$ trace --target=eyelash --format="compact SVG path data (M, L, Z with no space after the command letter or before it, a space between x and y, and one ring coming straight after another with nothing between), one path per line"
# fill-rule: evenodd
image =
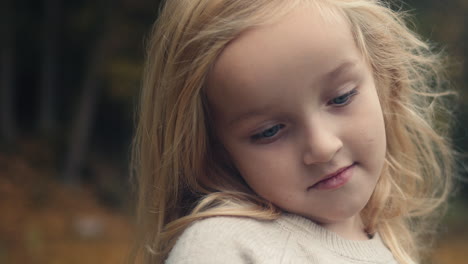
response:
M251 137L252 140L255 141L272 139L279 131L285 127L285 125L283 124L277 124L259 133L252 136ZM271 134L272 133L274 134ZM270 134L272 135L269 135Z
M358 92L356 88L355 88L350 91L346 93L332 99L326 104L329 105L334 105L340 107L347 105L351 102L351 98L356 95L358 94ZM342 103L334 103L333 101L338 99L341 99L346 100Z
M272 139L277 135L279 131L285 127L285 125L283 124L277 124L259 133L252 136L250 137L254 141L266 140L270 140ZM348 92L339 96L334 98L327 103L327 105L335 105L338 107L342 107L347 105L351 102L351 98L356 95L358 94L358 92L356 88ZM346 100L342 103L334 103L332 102L337 99L339 99ZM267 142L262 142L265 143L269 143Z

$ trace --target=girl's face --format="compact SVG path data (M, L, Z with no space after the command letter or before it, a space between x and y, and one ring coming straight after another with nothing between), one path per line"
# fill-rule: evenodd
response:
M367 203L376 185L383 166L386 149L386 141L383 117L373 78L372 73L356 46L347 23L339 17L327 22L311 9L304 8L293 12L278 23L249 30L228 45L216 62L208 80L207 95L212 110L217 135L244 179L257 194L287 211L304 216L326 226L351 226L359 220L359 213Z

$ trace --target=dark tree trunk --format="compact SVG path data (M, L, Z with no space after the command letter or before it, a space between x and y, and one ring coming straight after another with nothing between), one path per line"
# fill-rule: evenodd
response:
M0 9L1 32L0 51L0 131L2 140L9 144L13 144L17 135L17 131L15 113L15 91L14 87L15 71L15 55L14 42L15 24L13 20L14 16L11 14L14 14L13 1L6 0L1 2Z
M68 145L69 149L68 155L65 166L64 175L65 182L72 185L80 184L80 177L79 172L82 167L85 155L88 149L92 127L94 120L97 100L100 88L100 83L99 72L102 66L106 51L106 44L105 36L103 36L96 46L86 72L82 88L82 93L73 123Z
M41 84L39 110L39 130L44 135L50 135L54 132L56 123L55 102L55 96L57 85L57 70L58 34L60 22L60 0L46 0L44 3L45 16L42 35L43 46L42 47L42 53Z
M80 172L83 166L86 154L89 148L91 133L95 118L95 114L98 97L101 87L101 76L105 63L114 51L115 43L119 41L118 31L113 23L117 21L116 7L118 6L117 1L107 1L107 14L104 26L104 32L99 38L91 54L84 80L82 87L82 93L73 123L68 145L69 149L65 163L63 178L65 182L71 185L79 185L81 181L81 177Z

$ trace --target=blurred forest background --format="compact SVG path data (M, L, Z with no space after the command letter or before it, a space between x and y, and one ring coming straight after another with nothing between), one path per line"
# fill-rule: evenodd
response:
M0 7L0 253L0 263L122 263L132 242L133 201L128 170L129 152L134 123L133 117L138 95L144 55L145 39L157 15L160 1L138 0L76 0L72 1L50 0L1 0ZM459 92L453 140L463 156L468 152L468 90L465 85L468 80L468 0L409 0L402 6L414 15L415 30L451 54L450 76ZM434 263L467 263L465 255L468 248L468 191L465 183L458 182L459 190L453 197L433 258Z

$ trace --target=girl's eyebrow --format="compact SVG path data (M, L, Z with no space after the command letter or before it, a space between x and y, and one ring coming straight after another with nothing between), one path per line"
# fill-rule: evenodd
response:
M358 65L356 61L354 60L349 60L342 63L332 70L327 73L323 75L322 83L330 83L344 73L350 70L355 68Z
M274 108L274 106L268 105L267 106L250 110L237 115L232 119L228 122L228 126L232 126L241 121L257 116L266 115L264 114L272 111L270 110Z

